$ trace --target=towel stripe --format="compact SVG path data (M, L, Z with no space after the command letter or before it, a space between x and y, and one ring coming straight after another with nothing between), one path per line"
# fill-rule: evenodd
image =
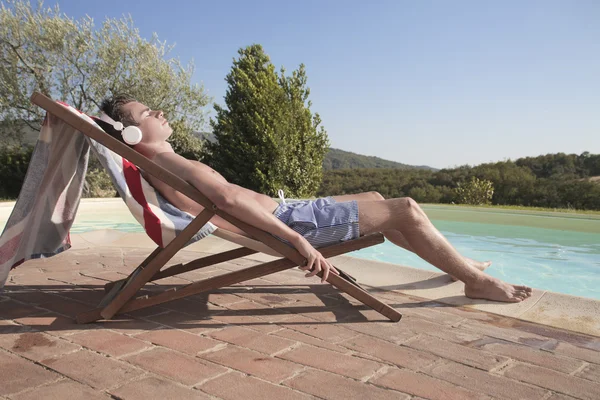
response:
M141 176L136 166L124 158L122 158L123 166L123 171L127 185L129 188L134 199L142 206L144 218L144 229L150 237L153 240L161 247L163 247L161 224L159 218L152 212L148 203L147 202L142 189Z

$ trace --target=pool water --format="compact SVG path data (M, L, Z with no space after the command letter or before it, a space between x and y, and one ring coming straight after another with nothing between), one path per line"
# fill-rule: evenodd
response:
M434 224L448 239L461 254L479 261L492 260L492 265L486 272L493 276L511 283L522 284L545 290L600 300L600 233L581 232L497 224L438 220L431 220ZM349 255L356 257L404 265L439 272L439 270L417 256L386 241L382 244L354 252Z

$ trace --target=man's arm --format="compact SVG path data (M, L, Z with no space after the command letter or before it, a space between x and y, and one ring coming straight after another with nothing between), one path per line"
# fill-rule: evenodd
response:
M312 272L306 275L312 276L323 270L323 281L327 278L329 270L336 272L332 265L299 234L290 228L269 212L252 196L248 195L248 190L229 183L211 173L207 173L203 170L195 167L190 161L174 153L164 153L155 157L155 161L179 176L202 192L212 203L225 212L242 221L288 241L308 260L307 265L301 269L311 269L315 267Z

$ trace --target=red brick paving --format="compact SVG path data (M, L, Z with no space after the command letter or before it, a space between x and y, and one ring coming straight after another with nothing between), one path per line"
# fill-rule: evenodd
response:
M286 271L254 281L255 287L245 284L119 317L115 320L77 326L72 317L102 296L104 278L118 277L145 257L144 249L129 249L124 255L115 248L100 248L63 253L53 258L31 262L19 267L0 298L0 397L13 400L78 398L87 399L245 399L336 400L359 399L550 399L600 399L600 338L579 334L464 308L457 308L393 292L381 292L378 296L398 308L405 316L399 323L391 323L330 287L303 278L299 272ZM177 256L183 261L193 259L193 252L184 252ZM234 269L238 266L222 264L222 270ZM201 273L187 273L185 279L192 279ZM170 288L180 279L163 286ZM243 265L255 263L245 258Z

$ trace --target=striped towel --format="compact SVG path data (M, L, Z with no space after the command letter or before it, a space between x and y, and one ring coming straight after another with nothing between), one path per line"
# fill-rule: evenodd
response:
M159 246L164 247L192 221L194 216L173 206L146 181L137 167L125 159L84 135L49 113L43 123L19 197L0 237L0 289L4 286L10 270L29 259L53 256L71 247L69 232L74 220L80 200L87 169L90 147L109 174L118 192L135 218L144 228L149 237ZM209 222L190 240L190 244L211 234L217 228ZM78 116L99 127L92 118L65 104L60 103Z

